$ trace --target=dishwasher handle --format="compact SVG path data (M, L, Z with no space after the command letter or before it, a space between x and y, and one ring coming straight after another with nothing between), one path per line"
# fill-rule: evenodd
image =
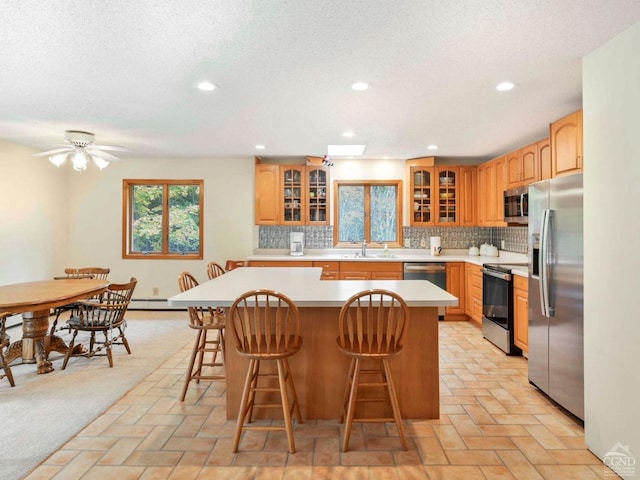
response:
M404 269L405 272L424 272L429 273L442 272L446 272L446 265L417 265L405 264Z

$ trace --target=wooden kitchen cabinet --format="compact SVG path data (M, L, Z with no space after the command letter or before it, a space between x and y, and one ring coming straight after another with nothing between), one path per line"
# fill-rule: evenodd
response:
M446 262L446 291L458 298L458 306L454 307L446 307L445 314L445 320L466 320L467 318L465 314L465 262Z
M313 267L322 267L321 280L338 280L340 275L340 262L336 261L313 261Z
M517 275L513 275L514 326L514 342L517 347L521 348L524 352L528 352L528 278Z
M340 280L402 280L403 276L403 262L376 262L356 261L354 262L340 262Z
M410 210L409 214L411 226L430 226L434 225L434 218L433 201L435 197L435 176L434 157L426 157L422 158L411 159L407 161L409 188L409 194L408 203Z
M551 156L550 139L546 138L536 143L536 148L538 157L540 172L540 180L545 180L551 178Z
M479 325L482 324L482 292L483 287L481 266L468 263L465 266L465 284L466 288L465 293L465 312L468 317Z
M492 223L493 226L505 226L507 225L504 219L504 192L507 188L507 170L506 157L502 156L495 160L495 173L496 177L495 182L495 190L493 194L494 208L494 215Z
M481 164L478 169L478 185L479 215L478 217L480 226L504 226L503 216L503 193L506 186L506 157L503 156Z
M485 226L488 224L489 212L488 192L489 184L490 166L488 161L478 166L477 173L477 211L478 225Z
M280 199L280 210L281 214L280 221L282 225L304 225L305 199L305 167L301 165L281 165L279 197Z
M296 260L288 261L290 260L279 261L275 261L269 260L265 261L259 260L253 260L249 262L249 267L309 267L314 266L312 261L306 261Z
M506 188L509 189L528 185L540 179L540 165L536 142L509 154L506 156L507 182Z
M459 167L443 166L435 167L435 191L434 208L435 206L434 218L436 226L458 226L460 222L459 218L460 212L460 198L458 188L460 184L460 171Z
M477 211L478 199L477 190L478 186L477 171L477 166L460 166L460 178L459 193L460 203L459 226L478 226L478 215Z
M583 126L582 109L556 121L550 124L550 137L552 176L553 177L581 172L583 167Z
M279 176L280 170L278 165L268 164L256 164L255 171L255 225L275 225L279 224L280 218L279 214L280 208L279 197L280 199L280 183Z

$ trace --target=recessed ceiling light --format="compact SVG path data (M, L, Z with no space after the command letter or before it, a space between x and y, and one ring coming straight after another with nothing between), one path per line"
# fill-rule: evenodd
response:
M366 145L328 145L328 156L349 156L351 155L356 156L361 156L363 153Z
M438 146L433 144L432 145L428 145L427 148L429 150L437 150L438 148Z
M501 91L508 91L514 88L515 85L513 83L504 81L506 82L502 82L496 86L496 90Z
M347 131L342 134L345 137L354 137L355 135L356 134L350 131Z
M370 84L367 83L362 81L359 81L352 84L352 89L358 91L364 91L370 88Z
M198 83L197 88L203 91L212 91L216 89L216 85L212 83L207 81L203 81L203 82Z
M257 145L255 145L255 149L262 150L264 150L266 148L265 145L259 144Z

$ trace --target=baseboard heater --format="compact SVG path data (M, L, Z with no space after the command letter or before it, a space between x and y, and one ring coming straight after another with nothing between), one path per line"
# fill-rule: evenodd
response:
M167 299L153 298L133 298L130 303L128 308L132 310L186 310L182 307L173 307L168 305Z

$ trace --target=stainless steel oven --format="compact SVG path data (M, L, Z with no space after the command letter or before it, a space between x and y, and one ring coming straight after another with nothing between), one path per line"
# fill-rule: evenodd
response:
M514 343L513 285L510 265L484 264L482 269L483 275L483 307L482 328L483 336L509 355L521 355L522 351Z

